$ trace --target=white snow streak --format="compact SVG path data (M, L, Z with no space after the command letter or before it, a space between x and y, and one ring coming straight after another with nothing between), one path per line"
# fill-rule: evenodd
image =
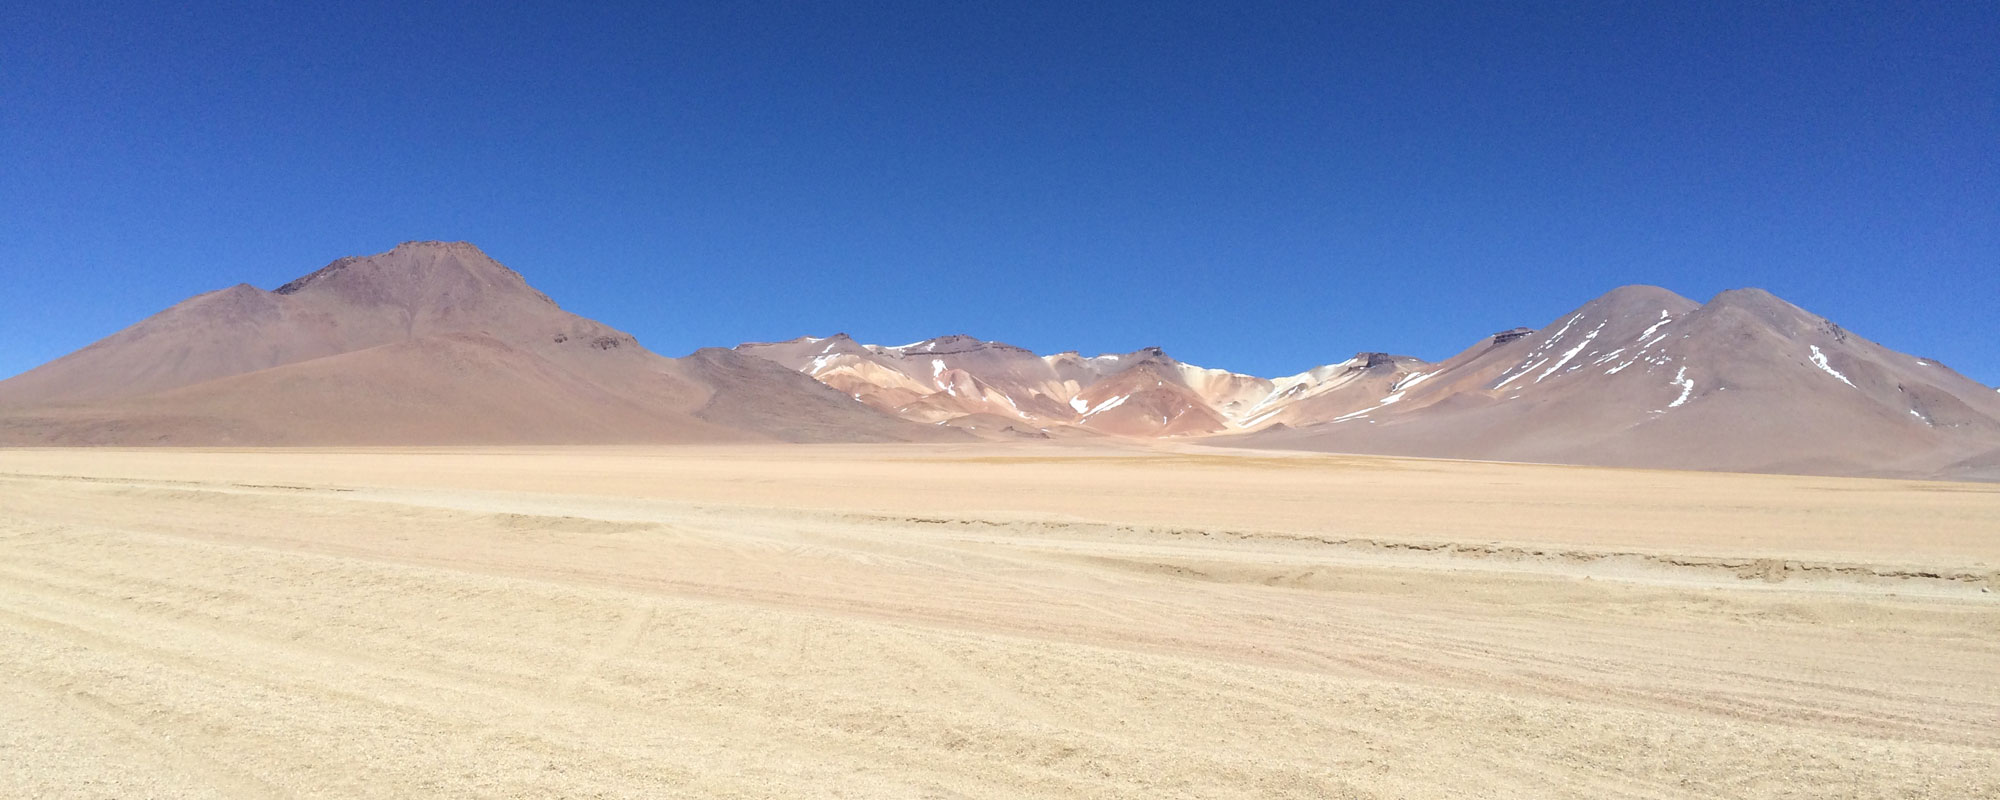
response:
M1331 422L1343 422L1355 418L1360 417L1379 408L1381 406L1376 406L1347 414L1331 420Z
M1084 412L1083 416L1088 417L1116 407L1122 404L1129 399L1129 395L1121 395L1104 401Z
M843 354L833 354L831 355L824 355L814 358L807 368L807 374L812 375L816 377L828 369L830 362L838 359Z
M1668 310L1661 310L1661 320L1657 322L1640 334L1637 338L1639 340L1644 340L1655 333L1659 328L1668 324L1672 321Z
M1431 373L1416 373L1405 377L1394 384L1391 388L1391 392L1401 392L1417 385L1437 373L1432 371Z
M1331 422L1341 422L1363 416L1369 413L1399 402L1404 397L1400 391L1387 396L1375 406L1334 418Z
M1241 427L1252 427L1275 416L1285 409L1276 409L1249 419L1239 423Z
M1549 348L1558 343L1572 326L1581 318L1583 314L1579 314L1568 319L1561 328L1530 353L1523 362L1524 366L1519 368L1520 372L1503 375L1503 379L1490 389L1497 390L1528 373L1549 362L1547 358L1542 358L1531 365L1527 365L1527 361L1539 357Z
M1824 353L1815 345L1810 345L1812 353L1811 359L1817 367L1850 386L1857 388L1854 383L1843 374L1832 367Z
M1507 377L1493 387L1494 391L1501 388L1547 363L1548 359L1543 359L1525 367L1519 372Z
M1582 314L1573 317L1565 323L1563 327L1556 332L1547 342L1547 344L1552 344L1560 340L1575 322L1580 319Z
M1598 326L1586 335L1580 343L1565 353L1559 361L1535 380L1536 384L1559 370L1570 361L1596 338L1607 322L1601 322Z
M1670 409L1678 407L1688 402L1694 387L1694 380L1686 378L1686 366L1682 366L1674 379L1673 384L1682 386L1682 392L1680 396L1666 407Z

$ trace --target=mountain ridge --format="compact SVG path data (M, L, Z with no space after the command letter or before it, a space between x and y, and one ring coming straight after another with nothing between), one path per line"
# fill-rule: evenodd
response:
M2000 448L2000 395L1933 360L1896 353L1760 288L1731 289L1701 304L1659 286L1617 286L1539 329L1515 328L1489 335L1440 363L1371 350L1290 376L1268 378L1180 363L1158 348L1085 357L1071 350L1038 357L1025 349L960 334L894 347L862 344L844 336L739 345L737 349L801 370L880 410L933 424L1005 420L1016 434L1183 438L1221 445L1635 466L1920 476L1986 473L1989 448ZM960 356L981 352L1013 353L1009 368L963 363ZM1031 358L1049 366L1054 375L1022 383L1020 373L1039 373Z
M1290 375L1265 377L1181 362L1158 346L1087 356L1073 350L1047 354L959 332L894 346L861 343L845 333L699 350L679 359L654 354L626 332L572 313L469 242L411 241L379 254L339 258L268 291L243 283L190 297L105 338L0 383L0 444L127 444L588 443L708 441L957 441L1023 438L1171 439L1212 445L1630 466L1911 476L2000 475L2000 394L1937 362L1895 352L1760 288L1729 289L1701 304L1657 285L1618 286L1540 327L1499 330L1439 362L1370 349Z
M936 441L956 438L855 405L818 382L734 354L679 361L647 351L632 335L570 312L469 242L412 241L380 254L341 258L268 292L245 283L190 298L79 350L0 383L0 444L428 444L805 440L812 441ZM724 415L711 407L725 394L737 408ZM758 384L758 392L736 391L743 382Z

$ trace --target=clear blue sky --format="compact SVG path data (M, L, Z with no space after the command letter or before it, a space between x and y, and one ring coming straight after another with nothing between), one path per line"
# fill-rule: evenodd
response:
M473 240L573 310L628 330L659 352L840 331L891 344L958 331L1046 350L1120 351L1155 344L1192 363L1277 375L1374 349L1442 359L1498 328L1543 323L1621 283L1655 283L1702 301L1723 288L1762 286L1871 338L2000 383L2000 3L1111 3L523 4L176 4L10 3L0 20L0 376L76 349L192 294L245 281L268 289L343 255L380 252L408 239Z

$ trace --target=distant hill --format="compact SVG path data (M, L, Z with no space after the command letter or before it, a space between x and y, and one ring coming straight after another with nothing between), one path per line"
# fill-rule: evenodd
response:
M860 405L806 377L723 349L686 359L665 358L644 349L631 335L563 310L519 275L465 242L411 242L375 256L343 258L270 292L244 285L196 296L63 358L0 383L0 442L15 444L305 445L310 444L592 443L771 440L810 441L895 441L952 438L956 433L912 424Z

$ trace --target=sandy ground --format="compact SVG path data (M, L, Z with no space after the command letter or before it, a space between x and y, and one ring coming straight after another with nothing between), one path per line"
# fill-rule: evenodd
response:
M985 446L816 447L440 451L0 450L0 796L9 797L1833 797L2000 798L2000 486L1631 471L1342 457Z

